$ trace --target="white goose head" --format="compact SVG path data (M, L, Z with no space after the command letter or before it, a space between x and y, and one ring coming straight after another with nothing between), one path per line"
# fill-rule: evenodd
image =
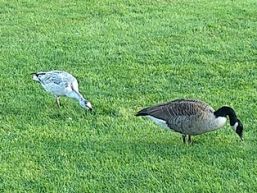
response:
M80 105L81 106L87 110L93 111L92 110L92 104L88 101L84 99L79 101Z

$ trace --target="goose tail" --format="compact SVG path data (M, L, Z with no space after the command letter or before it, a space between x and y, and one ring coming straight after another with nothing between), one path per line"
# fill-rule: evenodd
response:
M135 116L145 116L149 115L148 110L148 108L144 108L146 109L143 109L136 113Z
M46 72L33 72L32 74L31 72L32 78L34 81L40 82L40 80L39 76L42 76L46 74Z
M33 80L39 82L38 74L34 72L35 73L31 73L32 77Z

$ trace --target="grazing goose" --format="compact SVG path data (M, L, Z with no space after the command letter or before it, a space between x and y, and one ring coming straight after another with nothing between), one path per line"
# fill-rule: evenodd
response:
M85 99L79 92L78 86L78 82L76 78L70 74L66 72L62 71L50 71L46 72L42 72L32 73L33 77L33 81L34 80L40 83L46 91L52 94L56 97L56 102L59 108L60 106L60 96L65 96L78 100L81 106L86 109L92 110L92 106L90 102Z
M243 139L243 125L237 117L235 112L231 107L224 106L217 110L216 111L206 103L196 100L179 99L164 104L160 104L152 107L145 108L138 112L135 116L146 116L153 120L157 124L173 130L182 134L182 138L184 143L186 142L186 137L188 134L188 142L191 143L191 135L197 135L212 131L220 128L224 126L226 122L228 115L230 124L234 130L239 136L242 141Z

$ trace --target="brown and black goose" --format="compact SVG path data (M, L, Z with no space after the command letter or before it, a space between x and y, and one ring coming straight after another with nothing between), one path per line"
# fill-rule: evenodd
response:
M182 134L183 142L186 143L186 136L188 136L188 142L191 143L191 135L198 135L218 129L224 126L228 116L229 118L230 124L234 130L239 136L242 141L243 139L243 126L241 122L238 118L234 110L230 107L224 106L215 111L214 109L207 104L203 102L198 100L184 99L178 99L167 103L161 104L151 107L145 108L139 111L135 116L146 116L153 120L157 124L175 131Z

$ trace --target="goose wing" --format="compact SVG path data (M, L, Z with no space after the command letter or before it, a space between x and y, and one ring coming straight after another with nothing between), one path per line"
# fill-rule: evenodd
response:
M201 101L197 100L178 99L170 102L143 109L136 114L136 116L147 116L147 115L155 117L155 118L163 120L167 122L170 122L170 120L179 118L180 117L188 117L196 115L205 114L205 113L214 112L213 108L211 107L207 104Z
M33 79L39 82L43 87L46 91L51 93L54 95L59 96L66 95L70 92L73 91L77 91L78 93L78 83L75 77L68 73L63 71L50 71L48 72L41 72L33 73Z
M60 71L51 71L49 72L40 72L36 73L37 78L40 83L47 86L48 85L52 87L56 86L66 88L64 87L68 87L72 82L76 81L75 77L74 77L70 74L66 72Z

